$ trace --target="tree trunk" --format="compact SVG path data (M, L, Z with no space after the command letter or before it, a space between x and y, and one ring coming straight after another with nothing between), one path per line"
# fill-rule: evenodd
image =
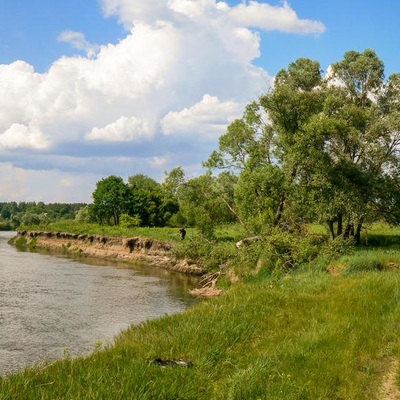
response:
M363 222L363 218L360 218L359 222L358 222L355 234L355 239L356 245L359 245L361 241L361 233Z
M330 236L332 240L335 239L334 227L334 223L333 220L328 220L327 222L329 230Z
M282 217L285 205L285 203L287 199L286 193L283 193L280 199L279 205L275 216L275 222L274 220L275 225L278 225ZM290 175L291 179L291 182L293 182L297 174L297 167L294 167Z
M114 216L113 214L114 220L114 225L117 225L115 226L119 225L119 216L117 212L114 212Z
M344 238L347 239L350 237L350 234L354 234L354 227L353 223L350 222L350 219L347 223L347 224L344 234Z
M221 196L218 197L222 200L222 201L227 207L231 213L235 216L241 225L246 228L247 231L247 227L246 225L234 208L230 205L228 201Z
M338 213L337 219L338 217L337 228L337 236L338 236L342 235L343 231L343 215L340 213Z
M278 225L282 217L283 212L286 199L286 196L284 195L282 195L280 200L278 208L276 213L275 218L274 224L277 225Z

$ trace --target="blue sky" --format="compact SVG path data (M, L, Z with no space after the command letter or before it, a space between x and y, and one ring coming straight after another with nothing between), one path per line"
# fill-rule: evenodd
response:
M267 89L274 75L300 56L318 60L324 72L331 63L339 61L347 50L361 51L371 47L385 63L387 75L400 71L399 27L400 3L389 0L374 1L348 0L327 1L295 0L288 1L146 0L73 0L64 1L43 0L1 0L0 8L0 201L90 202L97 180L113 174L124 178L137 173L143 173L161 181L165 172L181 165L189 177L202 173L201 164L218 145L218 138L232 119L240 116L245 105Z

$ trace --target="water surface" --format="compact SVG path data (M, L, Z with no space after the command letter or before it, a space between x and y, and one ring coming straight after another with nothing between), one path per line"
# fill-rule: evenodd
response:
M196 282L195 278L157 268L127 264L85 259L76 260L64 256L17 250L6 242L16 233L0 232L0 374L5 374L42 361L63 357L66 350L74 356L92 351L100 340L104 344L111 343L115 335L132 324L137 324L151 318L182 311L196 300L187 292Z

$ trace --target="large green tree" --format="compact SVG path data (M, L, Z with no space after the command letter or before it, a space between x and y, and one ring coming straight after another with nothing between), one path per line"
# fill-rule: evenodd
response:
M149 226L164 226L171 223L171 218L178 212L179 208L176 196L165 189L165 182L163 185L157 182L153 179L143 174L136 174L128 178L128 184L132 192L133 199L132 204L132 214L137 216L140 218L142 225Z
M333 239L336 235L353 236L359 241L361 230L365 222L383 217L390 222L399 222L399 186L400 102L400 75L393 75L384 81L384 64L371 49L361 53L353 51L347 52L341 61L332 65L330 73L323 77L318 62L302 58L292 63L277 74L274 87L247 107L242 118L232 122L227 131L220 139L218 151L213 152L205 165L211 169L229 169L238 175L239 179L235 187L235 201L233 205L244 224L256 232L268 231L269 227L298 223L313 219L326 223Z
M93 199L93 203L90 208L91 213L99 223L112 223L115 225L119 225L121 214L125 213L129 214L132 203L132 193L128 185L124 182L122 178L113 175L108 177L104 178L97 182L96 188L92 195Z

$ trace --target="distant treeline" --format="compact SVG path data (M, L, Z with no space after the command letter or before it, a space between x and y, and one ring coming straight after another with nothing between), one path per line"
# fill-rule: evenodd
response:
M17 228L22 225L37 225L42 223L51 222L63 219L75 219L78 211L87 205L84 203L76 203L72 204L62 203L54 203L46 204L43 202L0 202L0 230L12 230Z

